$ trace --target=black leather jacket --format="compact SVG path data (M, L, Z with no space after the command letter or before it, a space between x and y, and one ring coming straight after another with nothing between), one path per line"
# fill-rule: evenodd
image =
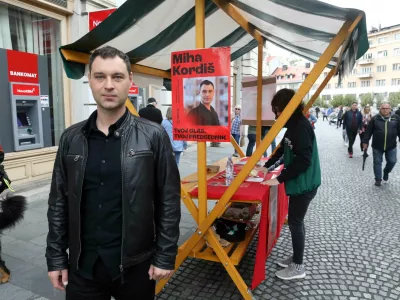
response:
M120 270L139 263L152 257L152 264L158 268L172 270L175 266L175 258L177 254L177 243L179 236L180 208L180 177L168 135L160 125L129 114L121 126L114 134L121 138L122 198L122 208L123 212L121 262ZM73 272L77 270L81 249L81 220L82 216L80 212L82 189L88 152L87 139L88 122L84 121L68 128L61 137L54 167L49 200L48 214L49 230L47 241L46 257L49 271L67 269L69 264ZM69 249L69 259L65 250Z

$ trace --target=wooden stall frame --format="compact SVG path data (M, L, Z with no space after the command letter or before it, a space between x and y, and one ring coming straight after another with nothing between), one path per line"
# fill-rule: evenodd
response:
M207 181L206 158L206 142L197 142L198 158L198 208L194 202L189 192L181 184L181 198L198 225L198 227L191 237L180 246L176 259L175 270L186 260L190 253L194 253L205 244L204 236L215 254L209 257L199 257L203 259L207 259L220 262L224 267L239 290L244 299L253 299L251 292L235 267L239 262L244 254L249 241L245 241L239 246L241 250L240 256L233 259L228 256L226 251L220 244L211 227L215 220L220 217L229 205L232 197L283 127L316 81L337 51L348 39L362 18L363 12L354 19L346 21L319 59L292 99L263 139L259 143L255 151L220 199L211 212L207 214ZM259 142L261 135L262 68L262 51L265 40L252 24L250 24L228 0L212 0L217 5L259 42L258 47L258 59L259 63L258 78L257 119L257 139ZM204 26L205 22L204 8L205 0L196 0L195 4L196 26L196 48L204 48L205 44ZM132 65L133 72L167 78L171 78L170 72L138 65ZM87 64L89 60L89 55L65 49L61 49L67 61L73 61ZM336 72L338 68L333 68L307 104L304 112L310 108L328 82ZM125 104L132 114L139 115L128 98ZM232 136L230 141L241 157L245 156ZM160 280L156 287L156 294L162 290L168 280Z

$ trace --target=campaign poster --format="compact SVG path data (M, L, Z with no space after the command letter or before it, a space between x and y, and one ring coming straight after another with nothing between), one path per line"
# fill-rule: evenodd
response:
M223 47L221 48L211 48L173 52L171 58L172 89L173 133L174 140L195 141L204 142L208 141L213 142L230 142L230 123L231 117L230 88L231 84L230 69L230 47Z

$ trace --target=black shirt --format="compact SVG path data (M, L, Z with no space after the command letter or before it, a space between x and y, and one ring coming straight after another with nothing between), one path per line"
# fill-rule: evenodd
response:
M220 125L217 113L216 112L212 106L209 107L212 109L208 110L201 102L200 105L192 109L189 113L189 117L195 125L212 126L216 126Z
M119 276L119 266L121 262L122 224L122 185L121 162L121 140L118 130L128 114L128 109L125 114L114 124L109 127L109 132L108 136L98 130L96 123L97 115L97 111L92 114L89 119L90 127L88 133L88 156L85 170L82 195L81 213L82 231L82 251L80 259L80 268L79 273L83 276L89 279L93 279L93 267L97 259L100 257L114 280Z

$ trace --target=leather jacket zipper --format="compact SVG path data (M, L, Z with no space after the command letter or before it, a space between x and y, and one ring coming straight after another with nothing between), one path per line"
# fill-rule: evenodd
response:
M121 252L121 263L119 267L120 267L121 279L121 284L124 284L124 276L123 271L124 273L123 262L123 251L125 235L124 220L125 220L124 211L124 171L125 157L124 152L125 154L124 148L125 150L124 138L124 134L122 134L121 137L121 176L122 182L121 186L122 190L121 196L122 195L121 199L122 203L121 208L122 206L122 231Z
M84 156L82 157L83 159L83 166L81 176L80 196L79 201L78 223L79 225L78 231L79 243L79 253L77 259L77 270L79 270L79 261L81 253L81 208L81 201L83 189L84 178L86 166L87 159L86 158L88 155L87 151L88 147L87 141L84 137L83 150ZM79 160L79 155L77 160L76 158L78 157L75 157L75 161Z

